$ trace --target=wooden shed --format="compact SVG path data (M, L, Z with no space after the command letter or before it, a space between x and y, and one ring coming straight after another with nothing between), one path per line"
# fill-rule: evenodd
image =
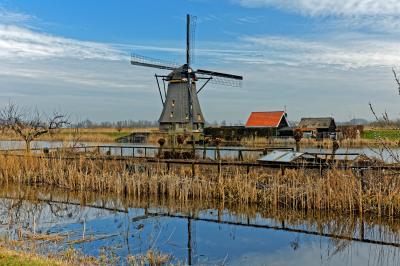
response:
M306 136L314 137L318 139L323 138L328 138L335 135L336 133L336 124L333 118L331 117L321 117L319 118L302 118L298 126L298 127L303 133Z

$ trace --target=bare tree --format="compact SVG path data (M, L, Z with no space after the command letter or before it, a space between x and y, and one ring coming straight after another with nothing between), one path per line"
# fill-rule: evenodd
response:
M400 95L400 81L398 77L395 69L393 68L392 67L392 71L394 75L394 78L398 86L398 89Z
M391 148L386 142L384 138L377 133L376 133L374 138L379 142L381 149L381 151L377 152L372 148L369 149L374 152L380 156L382 160L384 159L383 152L384 151L386 151L389 156L394 162L399 163L400 163L400 155ZM378 116L373 107L372 103L370 101L369 105L371 112L374 116L376 125L386 128L388 128L393 129L398 131L399 129L396 124L392 121L391 121L387 112L382 113L382 117ZM396 84L397 84L399 93L400 95L400 80L394 67L392 70ZM400 141L399 144L400 146Z
M10 130L24 140L26 145L26 151L30 153L31 147L31 142L43 135L50 133L67 125L68 121L67 117L63 114L55 112L52 116L47 119L43 119L42 115L40 113L37 109L32 110L22 109L15 104L10 103L0 111L0 120L2 128Z

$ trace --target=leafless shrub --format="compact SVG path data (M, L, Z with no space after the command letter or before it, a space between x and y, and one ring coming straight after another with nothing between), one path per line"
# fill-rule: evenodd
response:
M394 75L394 78L398 86L399 96L400 94L400 81L398 77L395 69L393 68L392 67L392 71Z
M383 112L381 116L378 116L374 109L374 108L371 102L370 101L369 105L371 112L373 115L375 119L375 125L377 125L384 128L388 128L396 130L400 130L398 126L398 123L394 122L390 119L388 114L387 111ZM383 151L386 151L391 159L396 163L400 163L400 155L396 153L378 133L377 132L375 138L378 142L380 147L380 151L375 153L380 154L381 154L381 158L383 159ZM394 78L398 86L399 93L400 95L400 81L394 68L392 68L392 71L394 75ZM373 150L374 152L374 149L370 149Z
M0 110L0 117L1 125L2 129L10 130L20 137L24 141L26 145L26 151L30 153L31 147L31 142L45 134L50 134L59 129L68 125L68 119L66 115L55 112L51 116L46 119L44 119L42 114L36 109L32 109L34 110L20 108L20 107L13 103L10 103L6 106Z

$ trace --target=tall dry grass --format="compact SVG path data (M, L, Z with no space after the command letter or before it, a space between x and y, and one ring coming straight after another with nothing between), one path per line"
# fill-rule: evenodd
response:
M109 160L94 160L83 157L69 160L58 158L44 158L33 156L22 156L0 155L0 184L5 185L16 184L43 185L83 192L90 191L105 193L112 193L126 197L141 198L145 197L152 198L166 197L173 201L186 202L191 200L208 201L217 201L224 204L236 204L243 205L256 204L260 206L298 210L319 211L324 210L344 213L371 213L381 216L400 217L400 175L373 173L366 174L363 179L350 171L329 170L322 178L318 173L305 170L288 170L283 176L280 171L252 170L248 175L245 170L235 167L223 167L221 174L215 168L195 166L196 176L192 177L191 167L174 166L168 173L165 165Z
M116 139L120 137L129 135L135 132L143 132L156 133L158 130L158 128L123 128L119 129L115 128L63 128L55 131L51 134L47 134L43 135L36 139L42 141L65 141L70 142L76 140L87 142L115 142ZM4 140L6 141L11 140L15 141L22 140L20 136L10 130L2 130L0 136L0 140ZM156 143L156 140L151 140L155 143Z
M359 139L345 139L339 140L340 147L347 148L370 147L377 147L382 145L382 141L386 145L390 147L399 147L399 141L392 140L388 139L379 139L381 140L373 139L365 139L361 138ZM264 137L258 137L254 138L245 138L240 141L240 144L246 146L260 147L277 146L285 146L283 147L291 146L295 147L295 140L292 138L272 138L268 139ZM303 138L300 143L301 147L309 147L328 148L332 148L332 140L328 139L319 140L313 139L309 139Z

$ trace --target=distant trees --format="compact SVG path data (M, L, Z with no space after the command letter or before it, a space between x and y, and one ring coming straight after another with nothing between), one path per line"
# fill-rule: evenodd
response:
M88 119L85 120L75 124L71 125L71 127L78 128L114 128L118 129L127 128L143 128L154 127L158 127L158 123L157 121L153 121L141 120L137 121L129 120L125 120L113 122L106 121L102 122L94 122Z
M68 119L64 114L56 113L46 119L40 113L37 109L32 110L28 109L23 109L12 103L10 103L6 106L0 110L0 125L3 130L10 130L22 139L25 143L27 152L30 152L31 148L31 142L41 136L45 134L52 133L53 130L59 129L68 125Z
M118 121L116 124L116 128L118 132L121 132L122 128L123 128L124 124L122 121Z

